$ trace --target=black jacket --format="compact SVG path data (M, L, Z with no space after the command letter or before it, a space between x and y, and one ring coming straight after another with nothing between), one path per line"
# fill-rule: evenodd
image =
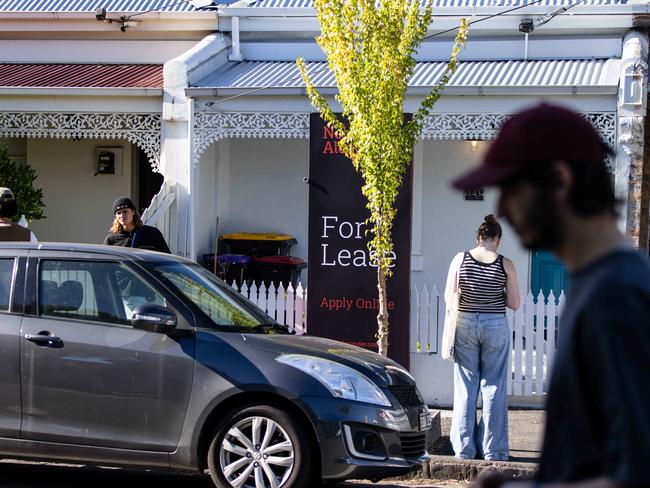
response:
M153 250L166 253L171 253L162 234L157 228L147 225L143 225L136 228L133 232L111 233L105 238L104 244L126 247L133 247L143 249Z

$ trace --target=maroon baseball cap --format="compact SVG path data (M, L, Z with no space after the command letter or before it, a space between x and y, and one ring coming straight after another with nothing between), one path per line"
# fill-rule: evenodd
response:
M592 162L596 164L603 164L605 156L611 152L591 123L577 113L562 107L544 103L514 115L504 123L497 136L486 153L480 166L463 175L451 183L457 188L464 190L473 190L498 185L532 165L549 163L556 160Z

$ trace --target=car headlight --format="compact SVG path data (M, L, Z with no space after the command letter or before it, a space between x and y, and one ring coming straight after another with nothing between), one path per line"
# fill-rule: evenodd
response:
M312 376L320 382L336 397L383 406L391 406L391 403L377 385L361 373L345 365L325 359L312 356L297 354L287 354L276 357L276 361L296 368Z

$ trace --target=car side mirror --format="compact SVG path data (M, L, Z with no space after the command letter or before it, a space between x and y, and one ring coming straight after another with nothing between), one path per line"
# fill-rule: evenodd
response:
M177 318L174 312L160 305L154 304L141 304L134 309L131 322L134 329L139 329L153 332L166 333L176 328L177 324Z

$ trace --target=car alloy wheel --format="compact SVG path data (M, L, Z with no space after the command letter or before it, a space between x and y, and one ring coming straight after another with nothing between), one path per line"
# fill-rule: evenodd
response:
M315 474L309 467L312 463L313 455L304 427L294 418L283 411L270 406L258 405L232 412L224 418L216 428L208 454L208 464L211 476L217 486L240 488L301 488L314 485L310 482Z
M222 440L219 456L221 470L228 481L233 487L252 488L275 488L283 485L289 477L294 466L294 446L285 430L274 421L268 418L258 416L242 419L230 428Z

